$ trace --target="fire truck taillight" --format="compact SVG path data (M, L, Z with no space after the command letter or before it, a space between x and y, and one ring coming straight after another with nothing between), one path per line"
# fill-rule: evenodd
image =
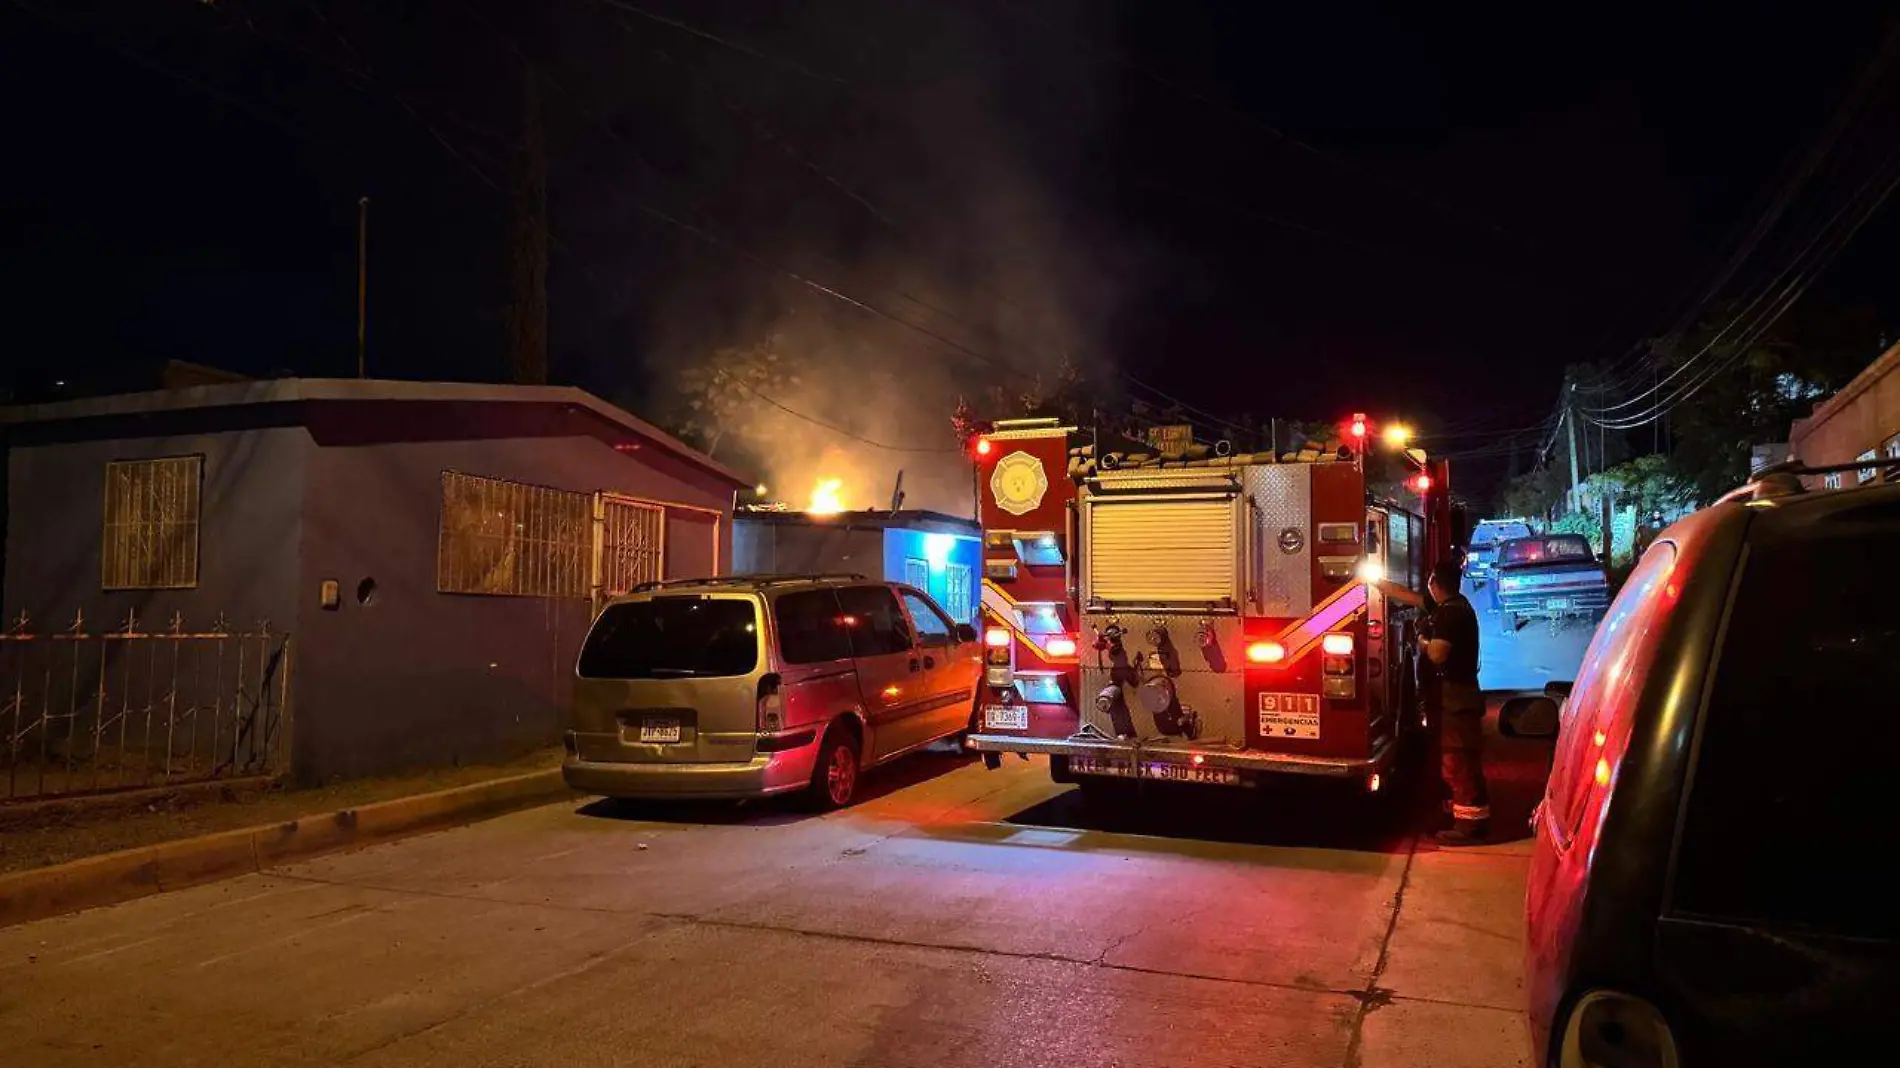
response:
M1247 647L1246 654L1248 661L1255 664L1281 664L1286 658L1286 649L1277 641L1260 641L1252 643Z
M985 635L985 645L992 649L1007 648L1011 641L1011 635L1007 629L999 627L987 628Z
M1058 636L1047 639L1043 646L1044 652L1053 657L1064 658L1075 656L1077 652L1077 642L1072 638L1065 636Z
M994 448L993 443L986 437L978 437L974 443L973 450L976 456L981 457L986 457L990 455Z
M1353 652L1355 643L1352 634L1336 632L1324 635L1321 642L1322 688L1324 697L1335 699L1349 699L1356 696L1356 664Z

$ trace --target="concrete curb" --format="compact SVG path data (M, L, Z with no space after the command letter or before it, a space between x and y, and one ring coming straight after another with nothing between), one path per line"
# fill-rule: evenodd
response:
M0 928L256 872L289 861L473 821L575 794L563 783L560 768L541 771L300 818L290 822L233 830L88 857L62 864L0 876Z

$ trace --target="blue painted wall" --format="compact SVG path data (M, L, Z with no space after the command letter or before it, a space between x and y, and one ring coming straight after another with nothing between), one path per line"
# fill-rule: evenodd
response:
M981 542L974 536L889 528L884 533L885 576L890 580L907 582L924 589L958 622L973 621L979 591L982 561ZM962 581L952 580L955 573Z

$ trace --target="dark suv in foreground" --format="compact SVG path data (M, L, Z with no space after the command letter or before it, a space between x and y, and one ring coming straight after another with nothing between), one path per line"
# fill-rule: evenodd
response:
M1596 632L1563 712L1554 768L1533 821L1536 838L1527 897L1527 993L1538 1063L1567 1067L1850 1063L1891 1047L1893 1000L1900 987L1900 891L1889 866L1900 839L1893 761L1900 748L1900 484L1808 493L1783 469L1668 527L1645 554Z

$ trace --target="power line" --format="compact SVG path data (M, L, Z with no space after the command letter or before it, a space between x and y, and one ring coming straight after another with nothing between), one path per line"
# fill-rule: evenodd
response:
M759 399L784 412L805 421L873 447L888 451L906 453L952 453L961 451L953 447L924 447L892 445L874 440L832 423L793 408L771 397L742 381L736 381L738 385Z
M1665 337L1672 339L1680 337L1761 244L1767 234L1782 217L1795 196L1820 167L1850 125L1891 58L1896 42L1900 42L1900 20L1895 21L1851 88L1837 104L1821 134L1811 146L1795 169L1784 179L1754 225L1697 299L1679 316ZM1654 354L1640 340L1632 350L1648 357L1637 360L1618 382L1606 384L1616 371L1607 371L1598 383L1582 387L1591 392L1610 393L1629 387L1654 368ZM1609 411L1630 405L1659 391L1662 383L1654 383L1649 391L1600 411Z
M1723 372L1745 356L1753 344L1801 298L1812 283L1900 185L1900 166L1893 166L1892 161L1900 160L1900 152L1896 152L1885 169L1893 176L1862 209L1850 227L1830 238L1817 261L1807 265L1797 277L1790 280L1777 296L1777 303L1749 325L1747 338L1735 342L1731 352L1694 381L1679 387L1673 394L1639 415L1601 421L1587 412L1583 416L1594 424L1607 429L1626 430L1648 424L1697 394ZM1880 175L1876 174L1827 222L1803 252L1803 257L1857 200L1861 200ZM1739 314L1724 331L1741 318Z

